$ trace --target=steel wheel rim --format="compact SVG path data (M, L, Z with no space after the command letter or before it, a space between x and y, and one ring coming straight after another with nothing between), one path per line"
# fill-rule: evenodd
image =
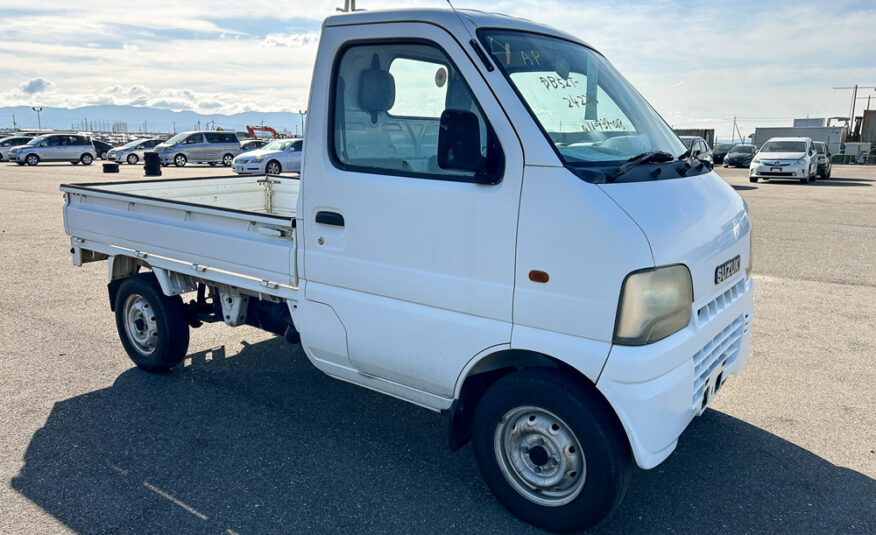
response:
M137 351L143 355L148 356L154 353L158 344L159 336L155 313L147 300L140 294L133 293L127 297L124 306L124 325L129 340Z
M543 506L556 507L570 503L580 494L586 480L586 460L579 441L570 428L562 419L549 411L535 406L521 406L510 410L500 420L494 432L494 451L500 469L507 482L526 499Z

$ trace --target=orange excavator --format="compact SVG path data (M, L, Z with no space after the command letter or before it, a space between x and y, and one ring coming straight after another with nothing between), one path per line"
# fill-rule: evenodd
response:
M263 138L266 136L260 136L255 133L257 132L265 132L270 133L273 139L281 137L276 130L268 126L255 126L247 125L246 128L247 132L255 139Z

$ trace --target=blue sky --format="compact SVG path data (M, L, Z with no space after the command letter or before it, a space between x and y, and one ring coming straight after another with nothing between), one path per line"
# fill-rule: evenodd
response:
M74 107L96 104L128 104L216 113L248 111L297 111L305 106L321 20L343 3L339 0L237 0L230 2L205 0L132 2L97 0L23 2L0 0L0 104ZM876 85L876 4L869 2L757 2L709 3L662 0L606 2L544 0L455 1L456 7L497 11L543 22L580 36L604 53L673 126L717 127L719 136L728 137L733 115L738 116L745 134L759 126L790 124L793 117L848 115L851 93L831 88L853 84ZM368 9L392 7L446 7L444 1L390 2L386 0L358 0L358 7Z

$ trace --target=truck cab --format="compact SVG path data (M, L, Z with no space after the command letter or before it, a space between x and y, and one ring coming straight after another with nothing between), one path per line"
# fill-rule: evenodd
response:
M198 181L66 187L65 221L77 262L110 258L110 291L124 345L136 363L157 369L179 363L186 345L165 342L184 313L178 294L197 290L200 307L208 290L220 322L263 325L266 311L287 323L310 361L326 374L447 414L452 449L471 441L481 472L496 497L514 514L545 529L565 531L590 527L620 502L633 465L652 469L669 456L689 422L704 411L728 378L741 370L748 358L752 316L750 221L746 204L705 162L695 159L663 120L599 52L576 37L532 22L472 11L402 10L349 13L324 21L311 87L300 179L275 177L208 182L222 196L199 190ZM159 311L166 300L174 311L138 331L144 304ZM104 214L118 230L111 236L97 228ZM153 353L130 352L137 343Z

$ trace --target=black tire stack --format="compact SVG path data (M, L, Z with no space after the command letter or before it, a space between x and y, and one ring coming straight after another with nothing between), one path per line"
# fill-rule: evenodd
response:
M153 151L148 151L144 153L144 162L145 176L162 176L160 160L157 152Z

